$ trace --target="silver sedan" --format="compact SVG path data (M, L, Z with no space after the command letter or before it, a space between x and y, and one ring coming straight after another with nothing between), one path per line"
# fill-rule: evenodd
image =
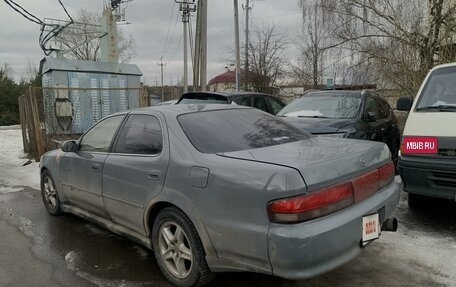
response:
M137 110L115 114L101 120L77 141L67 141L61 149L46 153L41 160L41 187L44 204L50 214L72 213L99 224L116 233L132 239L153 250L158 263L165 277L176 286L189 286L202 285L210 281L216 272L245 271L265 273L291 279L304 279L329 271L347 262L359 254L364 247L380 236L382 230L395 230L398 224L390 216L399 201L399 186L394 181L394 167L388 147L382 143L332 138L317 138L275 117L253 108L223 105L172 105Z

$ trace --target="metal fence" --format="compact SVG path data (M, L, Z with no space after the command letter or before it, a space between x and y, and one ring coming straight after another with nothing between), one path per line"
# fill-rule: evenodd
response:
M70 88L48 87L30 87L26 93L19 98L19 103L23 138L24 150L31 157L38 161L43 153L49 150L59 147L63 141L71 139L76 139L100 119L110 114L117 112L140 107L145 107L149 105L147 92L143 89L129 88Z

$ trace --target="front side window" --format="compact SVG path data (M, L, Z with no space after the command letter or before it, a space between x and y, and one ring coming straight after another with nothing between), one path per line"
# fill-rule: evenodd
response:
M116 153L137 154L154 155L159 154L162 150L163 143L162 136L162 132L159 120L155 116L147 115L130 115L127 121L120 132L114 151Z
M299 98L283 108L278 114L278 116L306 118L322 118L345 119L355 118L359 113L361 102L361 98L350 94L345 94L309 93L311 94Z
M370 97L366 99L365 114L366 119L371 114L375 115L377 119L380 119L380 107L375 99L371 97Z
M115 116L107 118L101 121L85 134L80 142L79 147L79 151L96 152L109 152L110 145L113 138L120 124L124 118L122 114L121 116Z
M296 127L273 116L254 109L235 109L231 110L216 110L212 111L186 114L179 116L178 120L185 133L195 148L204 153L213 153L228 152L252 149L294 142L308 139L311 135Z
M416 110L426 110L443 111L447 109L453 112L456 108L456 67L450 67L446 68L443 68L436 70L432 73L428 79L426 84L421 94Z
M255 97L254 100L254 107L263 111L268 112L269 112L268 106L266 100L262 97Z
M237 105L247 106L251 106L251 97L245 96L241 97L238 97L233 100Z
M269 98L273 114L275 115L279 113L283 108L285 106L282 102L275 98L271 97Z

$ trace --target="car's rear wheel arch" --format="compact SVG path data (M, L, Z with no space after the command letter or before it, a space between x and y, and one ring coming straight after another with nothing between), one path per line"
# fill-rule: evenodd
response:
M206 254L206 256L211 257L216 257L216 253L202 223L197 220L193 220L190 212L174 204L165 201L161 201L154 204L149 208L148 212L146 225L147 229L146 232L151 239L154 222L159 213L166 208L173 207L183 212L187 216L194 226L197 232L202 244Z
M154 222L156 218L160 211L164 209L169 207L173 207L178 208L178 207L168 202L159 202L155 204L149 209L147 218L147 232L150 236L151 234Z

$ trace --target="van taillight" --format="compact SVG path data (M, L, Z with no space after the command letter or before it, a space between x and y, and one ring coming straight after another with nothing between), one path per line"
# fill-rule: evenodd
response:
M390 162L388 164L368 173L348 181L321 189L307 194L273 201L268 204L268 214L271 221L277 223L298 223L321 217L338 211L363 200L375 193L380 189L389 184L394 179L395 173L394 163Z

